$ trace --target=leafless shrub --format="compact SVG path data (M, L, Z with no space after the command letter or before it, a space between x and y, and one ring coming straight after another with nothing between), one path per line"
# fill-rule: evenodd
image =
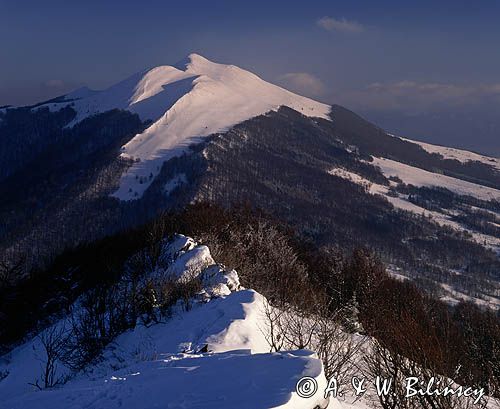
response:
M358 369L358 357L364 342L364 338L356 336L345 331L343 327L334 320L326 318L321 318L319 328L319 336L314 349L322 360L327 379L336 378L341 393L344 386L348 384Z
M372 395L371 399L374 406L380 405L383 409L472 409L473 407L483 409L487 407L487 398L483 397L476 405L474 401L475 397L466 397L455 394L446 395L434 393L416 394L408 398L406 386L410 377L418 378L420 383L414 387L426 389L429 382L441 391L446 387L454 389L459 387L453 380L441 375L434 370L424 367L405 357L385 347L376 340L372 340L369 350L364 354L363 359L365 374L370 379L382 378L390 381L390 392L385 394Z
M130 306L126 292L122 292L116 285L109 288L96 288L86 293L81 300L80 307L71 317L71 335L68 341L64 356L64 363L73 370L78 371L97 358L104 347L115 337L135 324L129 318Z
M164 318L170 316L172 307L181 301L181 306L186 310L191 308L192 299L202 288L200 278L194 273L186 273L181 280L167 275L151 276L143 276L129 271L119 282L111 286L93 289L85 294L80 301L79 305L71 317L71 333L65 345L64 353L62 358L65 364L74 371L79 371L98 358L103 349L117 336L127 330L134 327L139 318L145 326L160 322Z
M321 295L317 294L318 298L306 307L304 305L282 304L278 307L271 305L268 301L264 302L264 314L266 321L264 332L267 341L272 351L295 349L309 349L317 353L323 363L325 374L328 379L334 376L341 391L356 370L356 356L361 347L362 341L345 331L340 321L341 311L333 312L329 310L325 301L321 299Z
M282 316L284 314L284 310L273 307L266 298L263 305L263 312L265 319L264 326L261 330L266 340L270 347L270 352L277 352L282 350L284 346L284 338L282 332L281 326Z
M39 358L42 363L41 368L42 372L40 378L35 380L35 382L31 384L40 389L50 388L58 385L64 382L65 378L64 376L57 373L58 365L61 362L67 341L67 332L64 327L58 327L54 326L47 329L37 336L43 348L45 356Z

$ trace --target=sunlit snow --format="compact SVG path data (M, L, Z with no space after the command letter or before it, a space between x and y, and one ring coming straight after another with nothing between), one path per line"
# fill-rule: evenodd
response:
M119 189L112 195L122 200L132 200L140 198L159 172L164 161L184 153L191 144L201 141L206 136L224 131L239 123L283 106L287 106L307 116L329 119L330 106L293 93L263 80L253 73L234 66L215 63L197 54L191 54L183 61L173 66L162 66L138 73L123 81L103 91L97 92L86 89L76 91L66 96L78 114L70 126L75 124L89 116L115 108L128 110L139 115L142 120L154 121L144 132L135 136L122 149L122 156L137 161L122 176ZM45 104L52 110L60 109L69 102Z

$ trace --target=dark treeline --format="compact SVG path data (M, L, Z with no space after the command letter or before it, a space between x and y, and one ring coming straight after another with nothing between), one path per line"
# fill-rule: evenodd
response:
M64 134L63 127L69 123L77 114L71 107L66 107L56 112L50 112L48 108L41 108L37 110L33 110L29 107L24 108L8 109L0 115L0 142L3 146L0 150L0 181L12 174L34 159L48 147L64 139Z
M64 128L65 123L76 113L69 107L50 114L47 108L34 111L24 108L8 110L0 124L0 141L6 141L6 145L0 149L0 155L9 155L9 142L18 143L19 156L14 151L6 163L16 162L16 166L8 167L14 171L0 182L0 260L15 264L20 259L24 259L27 267L40 267L65 248L98 238L122 228L129 227L129 222L120 224L119 220L130 220L126 216L127 209L119 208L116 200L108 197L128 163L118 158L120 147L145 126L136 115L123 111L115 110L90 117L71 128ZM58 119L64 117L66 122Z
M87 292L112 287L123 275L125 262L142 249L157 245L165 237L178 232L189 235L209 246L215 259L228 267L237 269L244 286L256 289L277 305L295 304L304 309L325 299L333 317L338 311L348 311L350 320L357 321L365 333L375 338L380 346L390 353L391 366L413 362L435 374L446 376L464 385L484 387L489 394L498 395L500 391L500 319L494 313L482 310L475 305L464 303L451 307L424 293L409 281L398 281L386 273L384 266L373 253L365 249L350 251L336 247L320 248L298 237L291 228L264 213L242 206L225 209L209 204L196 204L179 212L167 213L145 226L69 250L57 257L50 267L42 271L34 271L20 283L10 285L7 280L0 289L0 343L4 351L33 332L42 329L52 319L64 314L77 297Z

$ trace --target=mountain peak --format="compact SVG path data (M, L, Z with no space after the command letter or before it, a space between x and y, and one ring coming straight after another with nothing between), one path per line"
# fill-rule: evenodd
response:
M77 92L79 97L71 104L78 113L71 126L90 116L114 109L126 110L138 114L142 120L151 120L152 124L142 133L137 135L122 147L122 156L139 161L141 165L135 164L123 175L119 190L113 195L119 199L128 200L139 199L159 172L164 162L185 152L190 145L209 135L226 131L237 124L285 105L307 116L329 119L330 106L293 93L263 80L253 73L235 66L216 63L196 53L192 53L173 66L160 66L138 73L103 91L97 92ZM62 103L45 104L50 109L61 109Z
M206 62L212 62L207 58L199 54L195 53L191 53L186 57L192 62L197 62L195 61Z
M183 71L186 71L190 66L202 64L216 64L207 58L199 54L195 53L190 53L182 59L172 66Z
M182 71L196 75L203 75L214 78L220 78L222 73L233 70L240 70L241 73L246 73L246 75L255 75L233 65L217 63L199 54L192 53L174 65L174 67Z

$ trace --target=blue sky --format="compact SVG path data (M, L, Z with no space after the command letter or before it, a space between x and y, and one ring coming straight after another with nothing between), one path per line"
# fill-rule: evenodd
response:
M340 103L373 117L389 114L413 116L455 112L476 112L485 107L500 108L500 1L479 0L475 1L314 1L176 1L22 1L0 0L0 104L28 104L61 94L83 84L99 90L142 69L161 64L173 64L192 51L218 61L232 63L251 70L268 80L329 103Z

